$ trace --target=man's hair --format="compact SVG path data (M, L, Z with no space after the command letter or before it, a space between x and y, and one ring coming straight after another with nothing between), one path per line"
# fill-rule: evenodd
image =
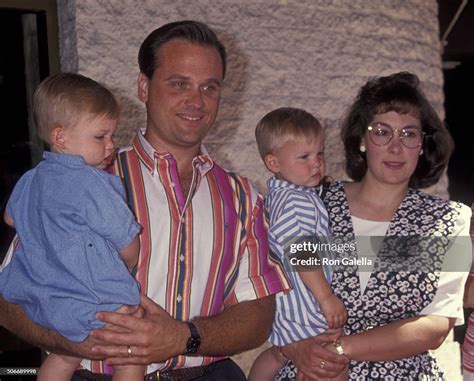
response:
M66 128L70 127L77 123L84 113L89 113L95 116L106 116L112 119L116 119L119 117L120 109L118 102L112 93L102 85L95 81L82 75L73 73L62 73L50 76L40 83L33 96L33 115L35 124L38 134L43 141L50 144L49 137L50 132L55 128L59 126Z
M290 140L303 138L312 141L322 138L323 129L319 121L313 115L302 109L287 107L283 107L274 110L268 113L258 122L255 132L256 139L260 155L263 158L268 154L283 146L286 142Z
M223 77L225 77L226 69L226 51L224 46L220 41L214 31L204 23L191 20L185 20L183 21L168 23L153 31L145 38L139 50L138 61L140 70L147 78L151 79L156 68L159 67L159 49L167 42L174 39L179 39L187 41L193 44L198 45L214 47L218 52L222 60Z
M417 166L410 179L409 186L416 188L424 188L436 183L442 174L448 162L454 146L451 136L443 123L427 99L420 87L420 81L416 75L408 72L400 72L388 76L371 78L359 91L355 101L350 108L342 124L341 136L345 149L346 169L349 176L355 181L359 181L365 176L367 169L367 161L365 153L360 151L361 142L367 130L375 115L394 111L400 114L410 114L420 119L422 130L425 134L422 146L423 153L419 158Z

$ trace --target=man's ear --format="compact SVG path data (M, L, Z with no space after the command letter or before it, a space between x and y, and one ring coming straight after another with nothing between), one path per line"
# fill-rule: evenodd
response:
M60 149L64 149L66 144L65 139L65 131L63 127L59 126L54 128L53 128L50 133L50 142L51 146L55 146Z
M265 165L269 171L270 170L273 173L277 173L280 171L279 167L278 158L272 154L266 154L264 157L264 161Z
M137 87L138 97L141 101L145 103L147 101L148 97L148 92L149 80L146 75L140 72L138 76L137 83Z

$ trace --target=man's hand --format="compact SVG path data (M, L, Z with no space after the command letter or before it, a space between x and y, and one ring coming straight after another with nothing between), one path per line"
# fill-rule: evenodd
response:
M0 324L13 333L25 341L29 343L54 353L83 358L101 360L105 359L105 357L91 351L91 347L95 345L103 344L103 343L89 336L86 340L80 343L74 343L66 339L58 333L44 328L34 323L29 319L21 308L17 305L9 303L0 296Z
M336 354L325 348L325 345L330 344L341 336L341 331L329 333L324 333L316 337L303 340L285 346L283 350L285 355L291 360L298 370L298 375L296 380L300 381L313 380L319 380L322 378L331 378L335 377L342 372L349 360L344 356ZM324 366L321 368L322 361L324 361Z
M185 323L175 320L162 308L146 296L141 294L141 305L145 313L143 317L114 312L101 312L96 315L98 319L107 323L105 327L92 332L91 336L109 344L104 345L97 345L92 348L93 352L107 357L110 365L146 364L162 362L186 351L186 342L189 335L189 329Z

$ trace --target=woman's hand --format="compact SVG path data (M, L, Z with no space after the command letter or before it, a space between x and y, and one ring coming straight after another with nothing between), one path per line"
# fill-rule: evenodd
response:
M316 380L335 377L343 371L349 360L345 357L332 352L324 346L330 345L341 336L341 331L336 332L324 333L316 337L303 340L288 345L283 348L283 354L289 358L298 369L297 381Z

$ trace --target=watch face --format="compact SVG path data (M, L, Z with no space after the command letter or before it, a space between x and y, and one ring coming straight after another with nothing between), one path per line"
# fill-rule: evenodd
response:
M188 326L189 327L191 336L189 338L187 342L187 354L192 354L197 353L198 350L200 346L201 342L200 336L195 325L191 322L187 322Z
M193 336L189 338L187 342L187 352L190 353L195 353L198 351L201 341L199 337L193 337Z

